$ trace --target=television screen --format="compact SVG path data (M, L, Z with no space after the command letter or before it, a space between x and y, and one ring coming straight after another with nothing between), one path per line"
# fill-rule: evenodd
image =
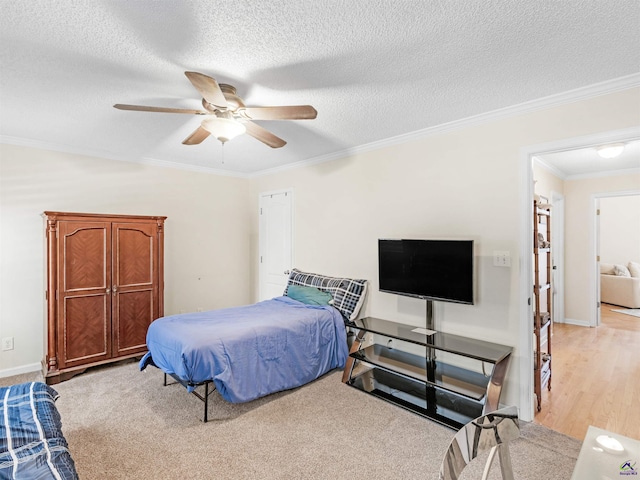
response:
M379 291L427 299L469 304L474 304L474 253L473 240L431 240L409 239L379 239Z

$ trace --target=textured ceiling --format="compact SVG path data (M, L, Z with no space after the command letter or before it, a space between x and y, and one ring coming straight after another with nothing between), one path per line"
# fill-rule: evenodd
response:
M640 3L636 0L464 0L440 1L402 0L155 1L107 0L0 0L0 138L4 141L122 160L188 165L233 174L251 174L306 160L328 157L357 147L529 101L634 74L640 70ZM200 109L200 97L183 73L188 70L206 73L221 82L233 84L248 106L311 104L318 110L317 120L256 122L289 142L284 148L272 149L245 134L224 146L224 165L221 144L211 137L199 145L186 146L181 143L199 124L201 118L189 115L119 111L111 106L117 103Z
M617 158L605 159L598 155L596 147L592 146L571 150L538 155L535 157L562 179L578 178L586 176L608 174L624 174L631 171L636 172L640 171L640 140L622 142L625 146L623 151Z

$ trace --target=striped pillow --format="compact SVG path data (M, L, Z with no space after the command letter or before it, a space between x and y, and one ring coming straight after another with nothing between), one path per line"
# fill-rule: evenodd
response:
M345 318L351 321L356 319L364 301L366 295L367 285L367 280L361 279L340 278L321 275L301 271L294 268L290 274L287 286L284 293L286 295L290 285L298 285L315 287L322 291L330 293L334 301L333 306L340 311Z

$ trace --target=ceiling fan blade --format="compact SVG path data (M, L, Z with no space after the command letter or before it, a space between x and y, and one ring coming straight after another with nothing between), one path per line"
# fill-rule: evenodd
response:
M185 72L185 74L204 99L209 103L217 107L223 108L227 106L227 101L223 94L223 93L215 79L206 75L196 72Z
M136 105L118 104L114 104L114 108L122 110L131 110L135 111L156 112L171 113L192 114L205 115L209 113L204 110L189 109L167 108L162 107L142 106Z
M186 145L192 145L199 144L209 136L210 132L199 126L190 136L185 139L182 143Z
M278 148L283 147L287 142L262 127L252 122L248 121L243 123L246 128L246 133L269 146L273 148Z
M239 114L247 118L255 120L277 120L300 119L315 119L317 115L315 108L309 105L301 105L297 106L250 107L248 107L238 110Z

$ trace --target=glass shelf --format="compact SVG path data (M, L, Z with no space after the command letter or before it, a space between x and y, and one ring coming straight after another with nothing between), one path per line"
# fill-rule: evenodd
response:
M492 363L497 363L512 353L512 347L441 332L435 332L432 336L416 332L416 327L371 317L367 317L351 322L347 322L347 326L358 329L416 344L434 348L438 350L446 351L482 361Z
M343 377L343 381L351 386L450 427L458 429L478 416L498 408L499 398L512 351L512 347L441 332L428 331L407 325L371 317L367 317L346 324L358 332L353 342ZM366 347L363 343L367 334L374 334L375 343ZM396 341L408 343L402 348L398 348ZM447 352L439 357L438 352ZM470 368L474 364L478 371ZM393 344L387 339L394 339Z
M458 429L482 414L482 405L462 397L444 393L421 382L409 379L384 370L374 368L354 378L352 386L365 392L442 424L451 428Z
M434 385L477 401L481 400L485 395L490 377L442 362L435 361L435 374L433 380L428 380L427 369L427 358L421 356L388 348L382 345L375 344L353 353L353 357L381 368L415 380Z

